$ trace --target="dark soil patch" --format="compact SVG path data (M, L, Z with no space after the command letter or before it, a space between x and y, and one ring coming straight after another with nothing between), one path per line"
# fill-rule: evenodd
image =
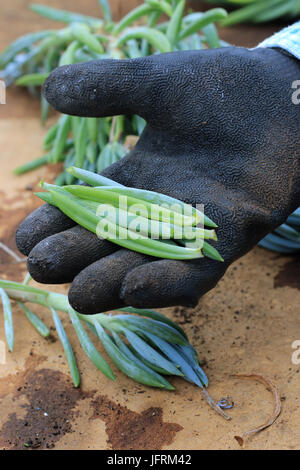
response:
M140 413L135 412L124 406L115 403L104 396L98 396L92 403L94 410L94 414L91 419L100 419L105 422L108 438L107 442L113 450L159 450L173 442L177 433L183 429L181 425L174 423L169 423L163 422L163 412L161 408L153 407L144 410Z
M286 287L286 286L300 290L300 257L297 256L283 266L283 267L279 272L274 279L274 288L282 287Z
M56 442L60 440L63 435L72 432L72 420L75 416L75 407L78 401L94 396L94 392L85 393L80 390L74 388L70 378L61 372L45 368L38 370L34 370L36 366L45 359L34 355L26 361L25 371L17 374L0 379L0 396L4 396L13 391L14 399L25 399L26 404L20 406L25 410L24 418L19 418L16 413L11 413L0 431L0 448L12 450L41 449L48 449L53 448Z

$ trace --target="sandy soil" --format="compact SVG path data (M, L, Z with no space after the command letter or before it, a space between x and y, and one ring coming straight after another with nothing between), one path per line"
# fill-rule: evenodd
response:
M179 379L171 379L177 390L173 392L163 392L138 385L114 369L118 378L113 384L98 372L82 354L68 322L63 320L77 354L82 376L82 387L76 391L72 386L61 346L54 333L50 340L43 340L28 323L19 309L14 307L16 338L14 352L6 354L6 363L0 366L0 449L24 449L24 443L29 443L31 448L80 449L241 449L234 437L264 422L272 412L273 400L270 391L256 381L234 378L233 374L248 374L254 371L270 378L279 389L282 406L282 412L275 425L246 441L246 449L300 449L300 419L300 366L292 363L292 343L300 338L299 304L300 298L300 258L278 256L258 248L233 265L214 291L204 297L196 309L168 309L164 311L182 325L198 351L210 381L209 392L216 400L230 395L235 405L229 413L233 419L228 422L216 415L206 404L197 388ZM42 169L23 177L14 177L11 172L15 166L39 155L44 132L39 123L39 105L19 89L11 89L8 93L6 106L0 106L1 189L0 194L0 240L14 250L14 232L19 222L38 204L32 193L41 177L51 178L58 168ZM34 15L23 9L30 1L12 0L1 7L0 48L22 33L48 26L48 21L36 20ZM236 44L252 46L279 26L268 28L249 28L227 31L222 35ZM0 251L0 277L21 281L25 273L25 263L17 264ZM85 1L57 0L50 4L93 14L96 9L94 0ZM37 308L39 315L50 325L49 313L41 308ZM55 286L56 291L67 292L67 286ZM2 320L0 326L0 340L4 339ZM122 7L115 5L115 12Z

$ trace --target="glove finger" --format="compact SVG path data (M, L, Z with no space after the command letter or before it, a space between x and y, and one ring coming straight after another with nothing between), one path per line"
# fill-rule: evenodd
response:
M205 258L200 261L192 261L162 260L154 261L132 269L125 277L121 287L120 297L126 305L130 305L139 308L160 308L178 305L190 307L194 307L198 304L198 299L208 291L213 288L224 274L226 270L227 266L223 263Z
M91 117L101 117L122 114L132 114L138 112L149 91L148 87L143 86L151 75L148 68L152 61L143 59L123 60L108 59L59 67L52 72L46 81L43 90L44 95L49 103L57 110L66 114Z
M75 276L82 270L92 263L99 259L112 253L118 249L118 246L96 236L96 235L77 225L70 229L48 237L38 243L30 253L27 262L28 270L31 275L37 282L50 284L54 283L56 284L72 282Z
M33 212L23 220L17 229L15 237L16 245L20 252L26 256L30 255L29 254L38 243L46 238L75 226L77 224L55 207L48 204L44 204ZM103 175L127 186L129 177L126 171L126 165L120 160L103 171ZM122 178L123 171L124 173Z
M93 314L119 308L124 306L124 302L120 299L120 291L122 283L128 271L149 261L149 257L138 253L123 249L120 250L95 262L87 267L76 276L69 291L69 301L73 308L77 311L84 314Z
M24 220L19 226L16 232L15 238L17 247L21 253L27 256L35 246L42 240L52 235L68 229L74 226L76 222L74 222L55 207L48 204L45 204L37 209L28 216Z

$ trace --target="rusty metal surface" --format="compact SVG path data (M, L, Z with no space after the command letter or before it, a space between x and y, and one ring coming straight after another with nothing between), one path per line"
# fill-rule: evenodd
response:
M210 380L209 392L216 399L229 395L234 400L234 408L229 412L233 419L229 422L224 421L206 406L197 388L177 378L171 380L176 388L176 392L164 392L139 385L128 379L113 368L118 378L113 384L98 372L80 352L80 348L66 319L64 323L77 353L82 374L82 386L79 391L73 388L68 375L68 368L59 342L54 338L48 341L42 340L25 319L21 311L15 308L16 345L13 354L6 353L6 364L0 364L0 449L24 448L24 444L29 442L37 449L239 449L234 436L264 422L272 410L272 396L262 385L233 378L231 374L247 374L253 371L270 377L279 387L283 408L282 414L273 426L252 438L246 445L251 449L300 449L299 406L300 384L299 376L300 366L292 363L292 342L300 339L299 300L300 296L299 258L281 257L258 248L233 265L214 291L204 297L196 309L175 308L164 310L183 326L199 353ZM1 186L0 191L0 239L14 250L14 231L20 220L39 204L32 193L41 177L47 176L45 168L21 177L14 177L11 172L15 166L39 155L44 131L39 124L39 106L20 89L9 89L6 105L0 105ZM12 0L1 7L0 49L20 34L50 26L48 20L36 20L36 16L25 10L28 0ZM268 35L273 26L266 30L250 28L226 32L226 39L230 36L235 43L253 46L256 41ZM25 272L25 264L17 265L6 255L0 252L0 276L21 281ZM97 6L95 1L56 0L50 4L96 15ZM43 319L51 323L46 310L36 309ZM114 10L119 13L125 2L114 2ZM46 178L53 177L58 167L52 167ZM67 286L55 286L56 291L66 292ZM4 338L2 319L0 325L0 341ZM126 2L126 7L138 2Z

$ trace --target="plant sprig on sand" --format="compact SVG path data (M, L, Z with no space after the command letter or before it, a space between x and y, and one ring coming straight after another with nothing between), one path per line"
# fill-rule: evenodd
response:
M65 352L74 386L78 387L80 383L80 375L75 355L58 311L66 313L75 331L80 344L83 350L95 367L111 380L115 380L115 376L108 362L97 349L95 345L99 339L108 357L117 368L130 378L144 385L171 391L175 387L164 377L174 375L182 378L199 387L203 396L209 405L225 419L231 419L214 401L207 392L208 380L206 375L200 366L197 352L189 342L187 336L182 328L161 313L147 309L138 309L131 307L121 308L117 311L92 315L82 315L76 312L70 305L66 295L61 294L19 283L0 279L0 291L4 307L5 327L5 333L10 350L13 351L13 339L14 335L12 306L11 301L16 301L25 313L30 322L43 337L47 338L50 334L50 329L37 315L30 310L26 304L30 303L48 308L57 333ZM94 341L90 339L89 333L93 333Z
M68 314L83 349L93 364L110 379L114 380L114 375L110 367L95 347L83 325L88 325L90 330L97 335L103 343L108 355L126 375L141 383L155 387L173 389L171 385L161 376L157 372L158 368L162 374L182 376L201 387L207 386L208 380L199 365L196 352L189 343L186 335L180 327L162 314L151 310L130 308L119 309L125 313L110 315L106 314L82 315L72 309L65 295L36 288L10 281L0 280L0 286L3 302L6 338L11 352L13 348L13 332L12 309L10 298L17 301L22 308L31 323L42 336L47 338L50 334L50 330L37 315L30 311L25 302L41 305L50 309L56 330L64 348L75 387L79 385L80 380L75 356L57 311L61 311ZM176 364L172 361L176 357Z

